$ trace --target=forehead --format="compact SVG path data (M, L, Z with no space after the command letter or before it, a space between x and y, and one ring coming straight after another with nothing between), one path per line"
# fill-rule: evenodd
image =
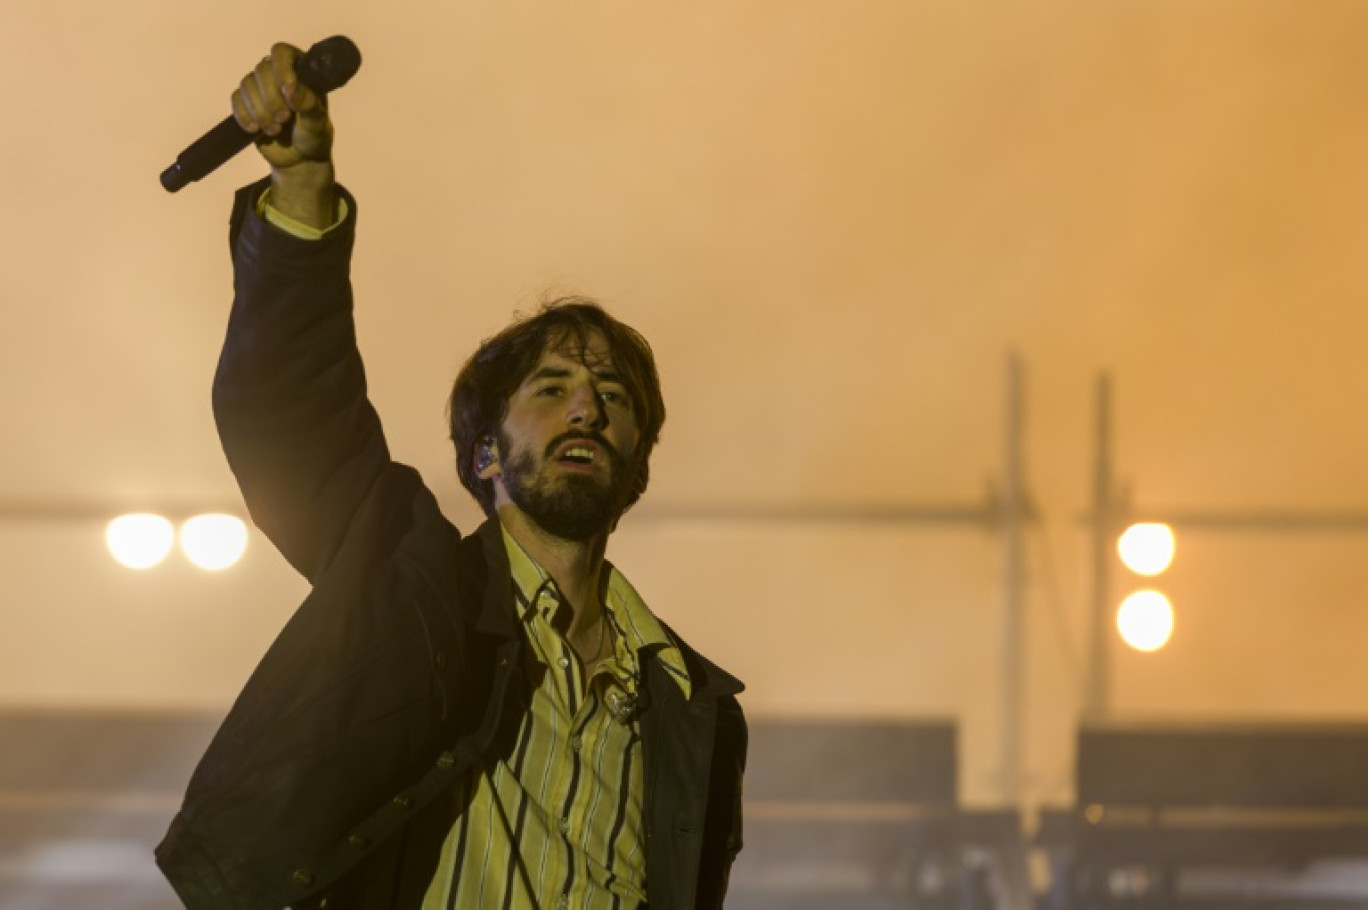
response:
M549 339L533 369L533 373L547 366L563 366L581 365L594 372L615 371L611 347L601 332L591 331L582 337L574 333L566 331Z

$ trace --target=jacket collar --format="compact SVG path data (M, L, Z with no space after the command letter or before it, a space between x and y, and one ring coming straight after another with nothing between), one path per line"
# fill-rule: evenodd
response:
M475 626L478 631L503 638L515 638L517 633L512 605L514 601L510 566L502 535L502 530L497 518L489 518L482 523L473 535L466 539L464 549L468 562L478 560L480 564L477 577L482 581L483 594L475 620ZM463 581L472 577L468 572L473 566L463 566L460 575Z
M745 687L741 681L709 660L694 649L679 636L675 631L662 621L662 625L670 636L679 647L689 674L693 690L691 701L700 697L717 698L736 695L743 691Z

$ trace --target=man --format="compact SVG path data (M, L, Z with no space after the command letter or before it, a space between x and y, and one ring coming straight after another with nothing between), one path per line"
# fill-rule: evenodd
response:
M213 393L222 442L254 520L314 587L249 681L189 783L184 806L157 852L159 864L189 908L636 908L720 907L740 837L740 785L746 742L737 681L695 653L656 618L604 555L609 532L647 486L649 457L665 415L653 358L641 336L585 300L561 301L486 342L461 371L451 397L451 425L459 476L490 517L472 536L460 537L413 470L392 461L367 392L352 325L348 267L358 206L333 180L331 124L325 104L294 78L295 48L280 44L244 78L232 101L238 123L257 134L271 177L239 193L230 231L237 292Z

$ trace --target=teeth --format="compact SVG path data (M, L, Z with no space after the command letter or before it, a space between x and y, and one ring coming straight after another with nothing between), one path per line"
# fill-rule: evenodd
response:
M591 462L594 460L594 454L592 450L582 447L573 447L566 451L564 457L581 458Z

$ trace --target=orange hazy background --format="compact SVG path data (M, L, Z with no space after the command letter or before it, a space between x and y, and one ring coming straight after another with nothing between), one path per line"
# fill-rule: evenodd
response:
M1023 770L1028 801L1066 801L1089 642L1087 529L1093 450L1093 383L1102 371L1114 381L1116 470L1136 507L1368 509L1368 370L1363 367L1368 256L1368 6L1354 0L1110 0L1106 2L735 0L604 2L179 3L10 0L0 41L0 80L6 87L0 199L0 427L0 705L225 709L304 589L258 535L239 567L209 575L176 560L141 574L117 567L103 550L101 515L158 506L237 507L209 414L209 385L232 291L225 230L232 189L263 173L250 154L173 197L155 179L181 148L224 115L234 83L279 37L305 46L334 32L353 36L366 58L359 76L333 98L339 177L360 199L357 331L395 457L418 466L454 521L473 529L477 515L456 483L442 413L451 377L477 341L558 292L596 295L654 343L670 411L647 499L626 518L609 554L683 636L750 684L743 703L754 716L957 718L967 803L993 803L1002 791L1004 621L1001 540L988 530L819 516L823 509L985 502L1002 485L1007 353L1023 363L1027 489L1036 517L1027 536ZM1112 640L1112 708L1120 718L1368 718L1368 541L1362 534L1179 533L1177 561L1163 583L1178 613L1172 644L1150 656Z

